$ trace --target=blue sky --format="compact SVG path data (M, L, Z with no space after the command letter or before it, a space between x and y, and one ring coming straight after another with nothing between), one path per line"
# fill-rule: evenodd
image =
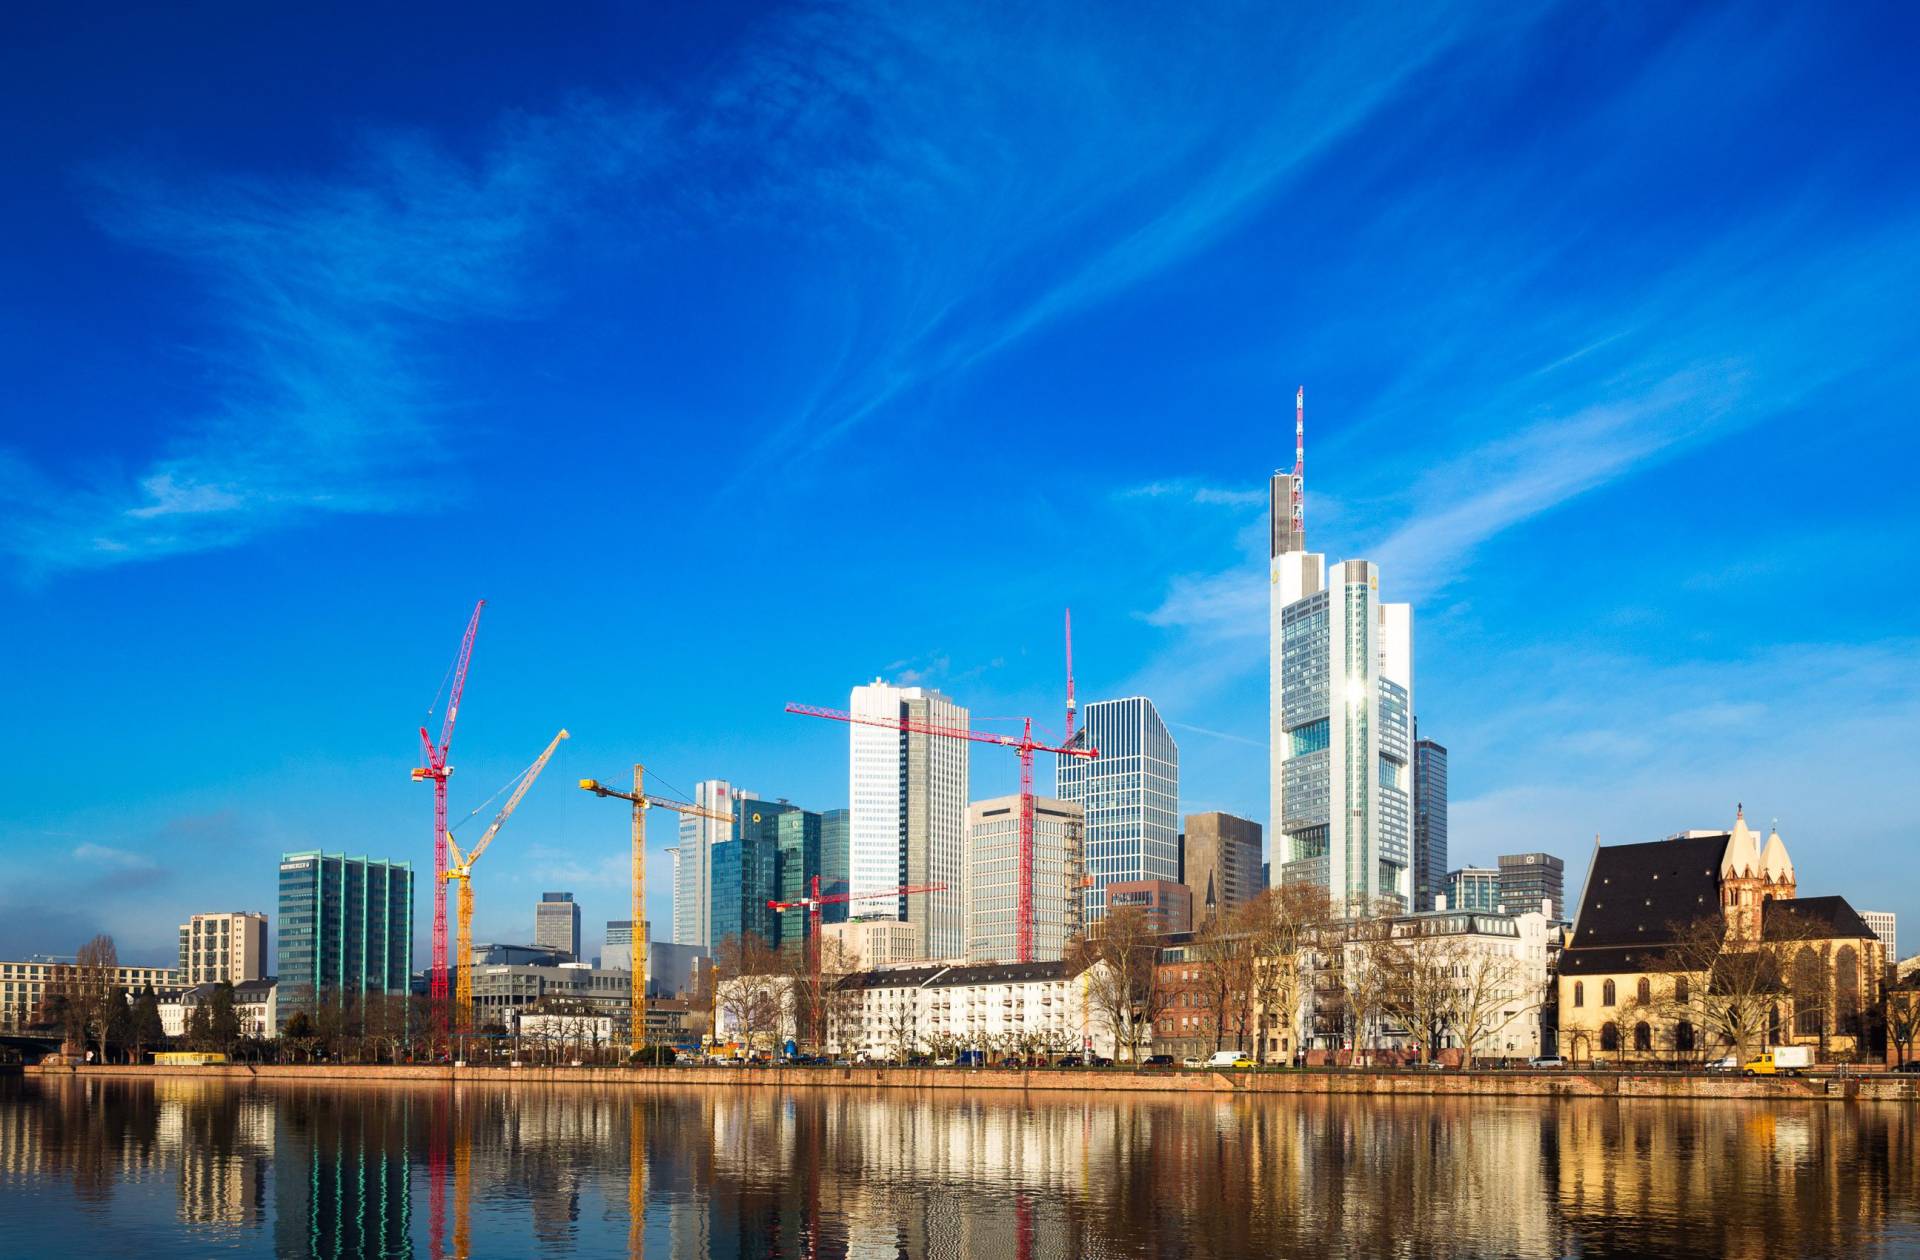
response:
M572 6L563 21L512 5L310 15L219 3L179 14L72 7L10 14L0 46L0 216L0 675L11 713L0 729L0 955L65 951L107 929L130 958L169 960L175 923L194 910L273 907L276 854L309 846L431 861L429 791L408 781L420 723L475 597L489 599L453 756L455 817L477 806L564 725L574 734L474 877L481 937L527 939L541 889L573 888L592 927L625 913L625 816L568 785L644 761L672 785L715 775L819 809L845 804L845 731L781 713L786 700L833 704L875 674L938 685L980 714L1061 719L1061 608L1073 606L1080 697L1150 694L1181 740L1183 807L1266 816L1264 482L1290 455L1292 390L1308 387L1310 544L1385 565L1384 595L1414 601L1420 724L1453 750L1453 865L1535 847L1564 854L1575 887L1592 844L1729 823L1736 800L1786 834L1804 889L1920 920L1908 816L1919 715L1911 401L1920 371L1920 191L1910 10L1552 5L1277 12L1274 6ZM652 916L664 936L667 818L655 814ZM1013 760L979 752L974 793L1011 790Z

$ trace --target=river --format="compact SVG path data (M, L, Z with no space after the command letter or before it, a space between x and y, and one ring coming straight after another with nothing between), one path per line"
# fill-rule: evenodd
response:
M355 1256L950 1257L954 1259L1223 1256L1599 1256L1744 1257L1920 1255L1920 1145L1914 1113L1902 1104L1560 1101L1537 1099L1024 1097L1010 1092L473 1086L0 1078L0 1257Z

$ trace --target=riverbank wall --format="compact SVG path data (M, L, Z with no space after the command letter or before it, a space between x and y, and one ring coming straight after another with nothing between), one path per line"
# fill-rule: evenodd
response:
M1546 1097L1575 1098L1804 1100L1916 1102L1916 1080L1906 1076L1762 1078L1675 1073L1548 1071L1425 1072L1368 1070L1298 1071L1263 1073L1214 1071L1032 1070L864 1067L854 1068L687 1068L407 1066L378 1065L26 1066L29 1076L137 1079L182 1078L260 1082L323 1084L378 1081L411 1083L531 1086L803 1088L940 1090L1127 1095L1226 1095Z

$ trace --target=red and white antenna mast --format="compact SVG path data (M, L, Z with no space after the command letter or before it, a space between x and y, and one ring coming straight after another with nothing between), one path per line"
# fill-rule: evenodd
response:
M1071 620L1071 611L1069 607L1065 613L1066 694L1066 703L1065 744L1071 744L1074 733L1077 708L1075 694L1072 659Z
M1304 482L1304 387L1300 386L1296 396L1296 461L1292 476L1291 507L1291 532L1296 545L1305 548L1304 533L1303 490Z

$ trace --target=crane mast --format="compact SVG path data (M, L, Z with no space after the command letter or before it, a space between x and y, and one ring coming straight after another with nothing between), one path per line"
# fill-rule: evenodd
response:
M477 601L467 626L451 674L451 686L437 744L423 725L419 730L425 764L411 772L412 781L431 781L434 789L434 911L429 993L436 1035L446 1033L448 992L446 901L447 780L453 768L446 763L485 599Z

